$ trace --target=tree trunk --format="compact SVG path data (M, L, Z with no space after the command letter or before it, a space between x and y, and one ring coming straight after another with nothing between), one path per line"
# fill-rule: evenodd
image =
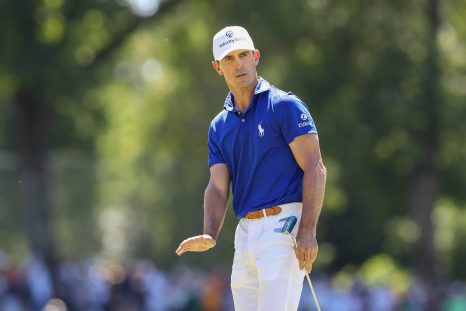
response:
M53 236L52 223L50 216L50 208L48 188L47 159L47 154L46 150L48 131L46 110L44 106L32 93L25 89L21 89L17 91L15 98L15 105L17 118L18 136L18 144L20 156L20 192L27 234L31 251L37 256L44 261L49 270L51 278L55 296L57 296L58 285L57 266L58 263Z
M439 185L438 180L438 168L435 159L439 149L439 123L441 102L439 88L439 73L437 41L437 35L439 24L438 0L427 0L426 15L429 27L429 34L427 38L427 47L428 53L425 64L424 80L422 85L424 94L420 100L423 110L427 116L428 122L420 137L421 149L423 156L413 177L412 191L411 196L412 216L420 231L420 236L414 251L416 270L421 279L427 294L427 303L426 310L440 310L442 292L439 289L439 270L434 241L435 229L432 218L432 212L438 196Z

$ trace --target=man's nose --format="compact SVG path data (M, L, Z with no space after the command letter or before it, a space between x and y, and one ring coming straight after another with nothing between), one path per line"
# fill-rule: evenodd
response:
M242 67L242 63L240 59L238 59L240 58L236 59L235 64L235 69L241 69Z

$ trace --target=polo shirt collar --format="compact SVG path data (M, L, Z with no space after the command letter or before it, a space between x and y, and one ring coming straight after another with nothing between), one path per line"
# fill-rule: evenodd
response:
M254 92L254 95L267 91L270 89L270 83L261 77L259 77L259 80ZM228 111L233 111L234 109L233 96L231 92L229 92L226 98L224 105L224 109Z

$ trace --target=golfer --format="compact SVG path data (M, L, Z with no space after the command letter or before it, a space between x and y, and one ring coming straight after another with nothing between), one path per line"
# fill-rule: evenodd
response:
M260 52L256 49L250 36L244 28L237 26L230 26L219 31L213 38L213 66L216 72L223 77L230 91L227 96L222 111L211 121L208 137L208 164L210 168L210 179L205 192L204 205L204 234L185 239L175 252L179 255L189 251L196 252L206 251L214 247L224 220L231 183L233 198L233 210L239 222L235 234L235 253L233 263L231 281L235 311L270 311L297 310L302 289L305 270L310 271L317 256L318 246L316 235L317 224L324 198L326 175L326 169L322 161L317 132L314 121L304 103L296 96L278 89L257 74L256 68L260 59ZM292 233L297 237L297 249L288 236L275 231L283 226L283 219L294 215L299 220Z

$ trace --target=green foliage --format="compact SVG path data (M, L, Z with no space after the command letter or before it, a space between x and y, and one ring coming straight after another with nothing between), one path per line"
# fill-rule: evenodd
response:
M395 292L404 293L409 289L409 281L408 274L400 268L394 260L388 256L383 254L378 254L367 260L361 267L359 272L366 286L387 286L392 288Z

